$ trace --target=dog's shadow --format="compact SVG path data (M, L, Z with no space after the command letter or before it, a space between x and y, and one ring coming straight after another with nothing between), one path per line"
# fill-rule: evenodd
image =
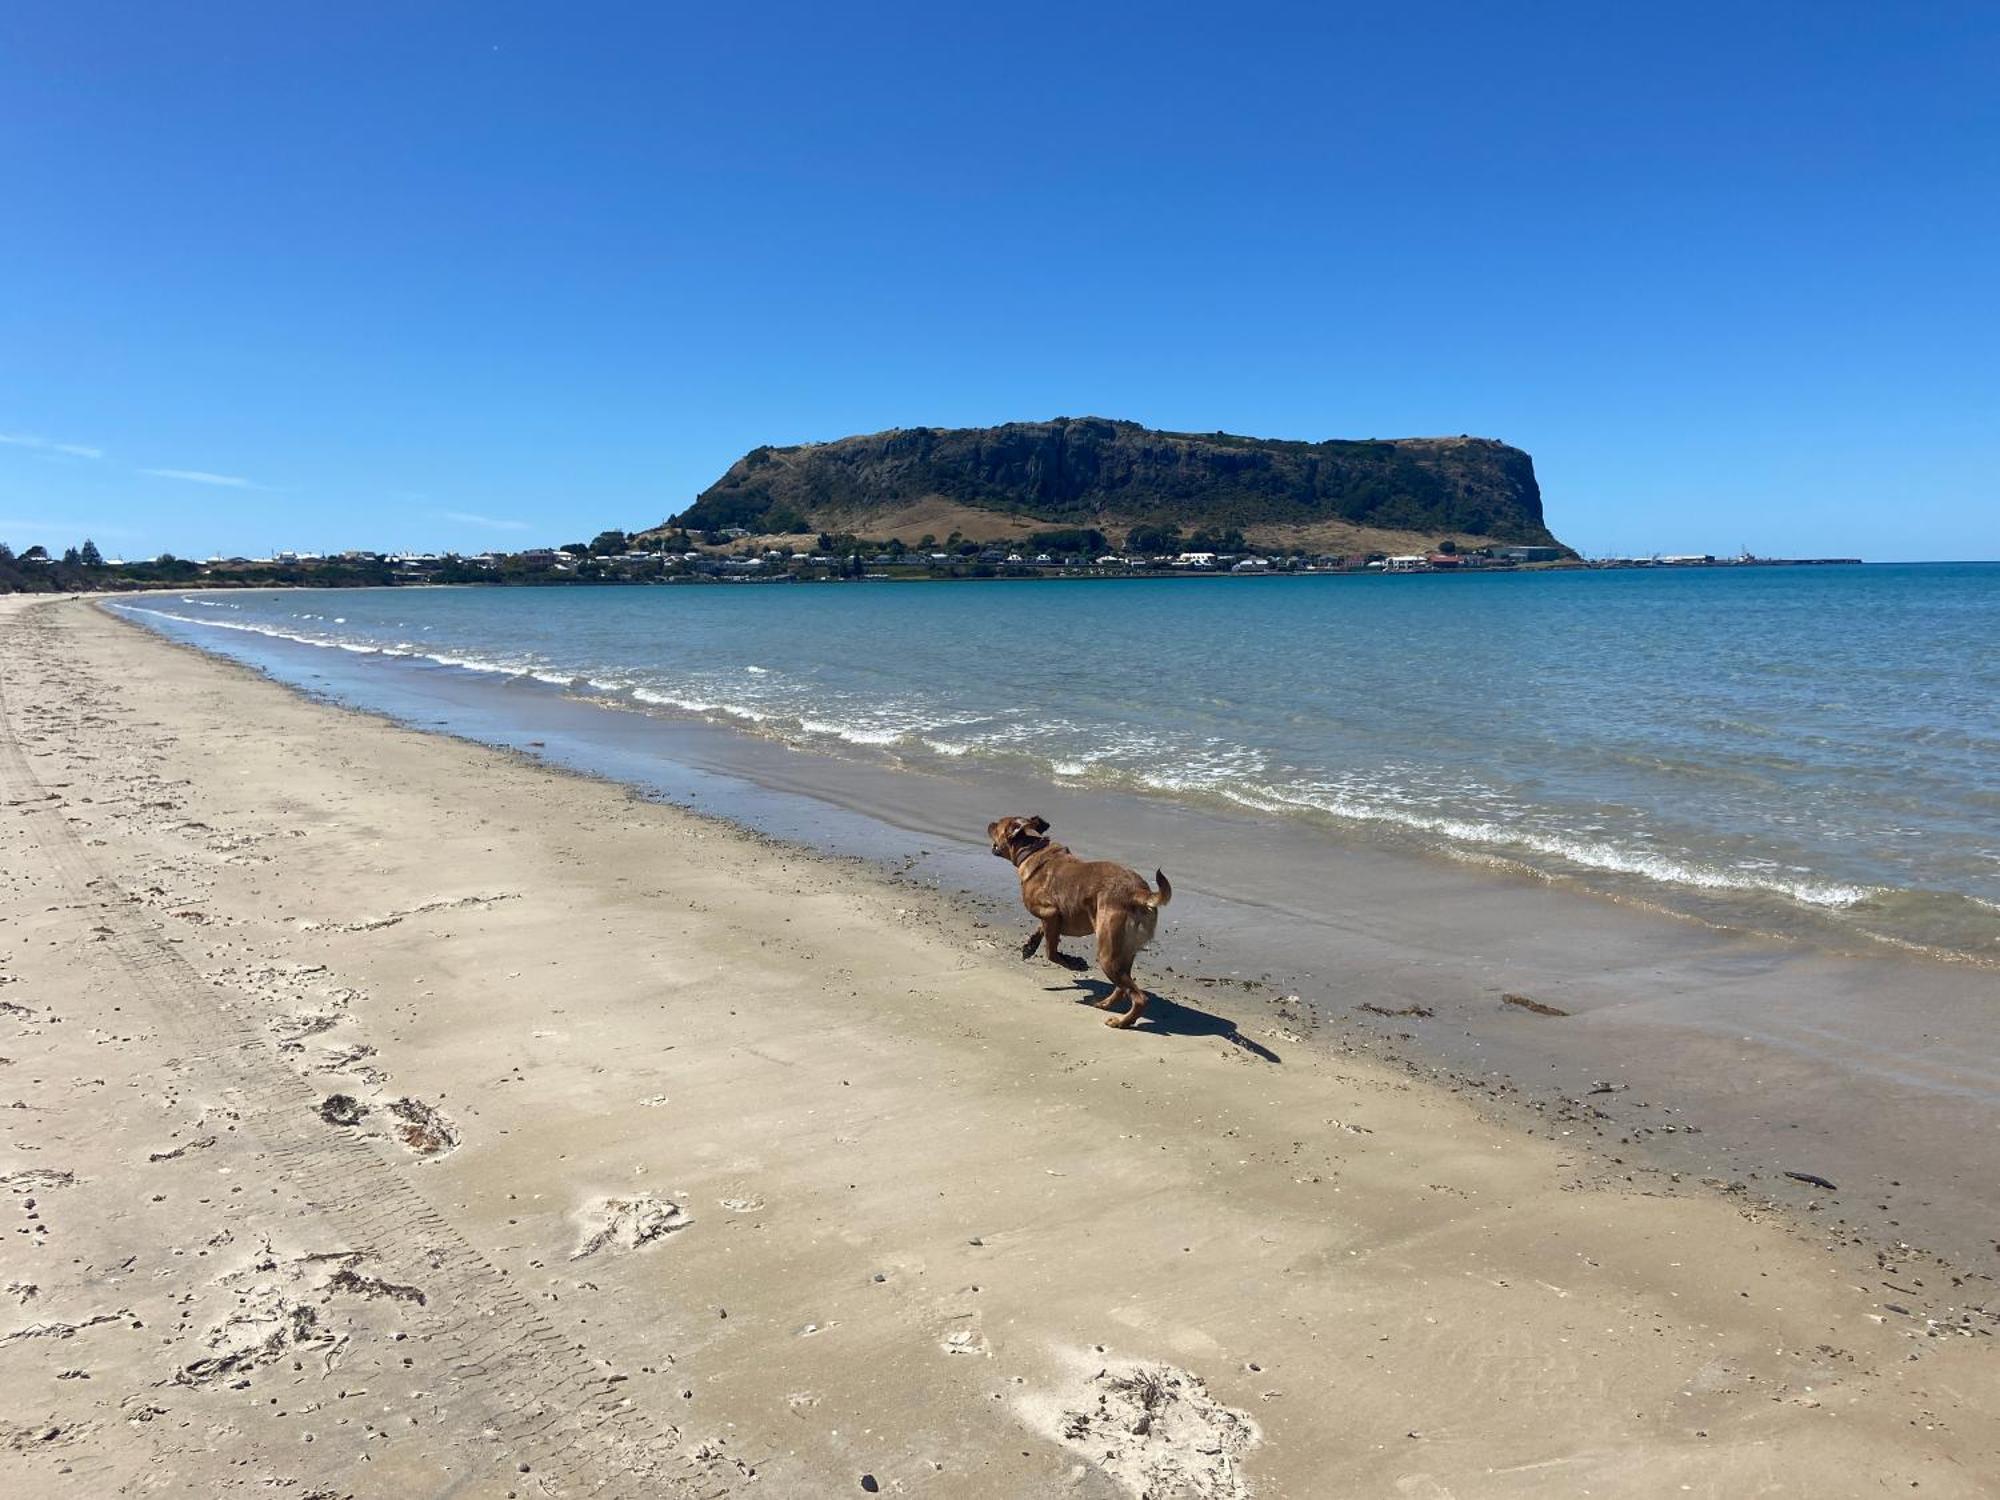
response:
M1171 999L1149 990L1148 1006L1142 1019L1134 1030L1189 1037L1217 1037L1265 1061L1276 1064L1283 1060L1274 1051L1242 1033L1234 1020ZM1078 978L1070 985L1048 986L1052 994L1080 989L1076 1004L1095 1006L1111 994L1113 987L1100 979Z

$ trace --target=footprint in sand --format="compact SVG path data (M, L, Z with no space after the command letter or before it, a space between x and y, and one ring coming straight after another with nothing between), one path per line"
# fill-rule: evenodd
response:
M315 1072L352 1075L371 1087L378 1087L386 1081L388 1075L384 1070L367 1061L377 1055L374 1046L361 1042L346 1042L323 1047L314 1066Z
M939 1346L944 1353L951 1355L990 1357L991 1351L980 1332L971 1328L959 1328L948 1332L941 1338Z
M1069 1360L1077 1378L1059 1390L1022 1400L1016 1412L1028 1427L1080 1454L1134 1496L1171 1495L1197 1500L1247 1500L1253 1491L1240 1469L1243 1457L1263 1436L1248 1414L1215 1401L1198 1375L1164 1364L1108 1360L1079 1350Z
M694 1221L679 1204L649 1194L600 1198L578 1213L583 1231L577 1247L569 1257L572 1261L583 1259L610 1247L634 1251L690 1226Z
M192 1386L247 1385L258 1368L316 1352L330 1365L360 1329L351 1316L337 1307L337 1298L384 1299L424 1306L428 1299L422 1288L385 1281L358 1269L365 1256L359 1250L280 1256L266 1248L252 1262L218 1278L212 1286L229 1296L234 1305L200 1337L200 1353L183 1361L172 1375L173 1383Z

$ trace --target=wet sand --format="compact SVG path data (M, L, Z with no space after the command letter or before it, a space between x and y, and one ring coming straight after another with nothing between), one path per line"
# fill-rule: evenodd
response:
M961 868L949 858L899 881L511 755L321 705L75 604L0 601L0 1083L11 1222L0 1277L0 1484L15 1493L1254 1495L1983 1494L2000 1461L1993 1338L1925 1263L1884 1265L1850 1236L1615 1161L1582 1135L1539 1138L1403 1066L1341 1049L1322 1001L1263 1008L1200 945L1221 904L1177 872L1172 939L1142 972L1166 998L1136 1033L1109 1031L1068 974L1014 956L1021 928L926 887ZM1450 966L1375 952L1394 906L1473 900L1452 883L1356 891L1340 1001L1450 1013L1470 1003ZM1538 1016L1478 993L1528 1036L1615 1009L1619 969L1588 994L1532 990L1578 1016ZM1706 1004L1702 961L1681 959L1683 1014ZM1681 1033L1632 1025L1629 1054L1678 1046ZM1529 955L1483 955L1512 984Z

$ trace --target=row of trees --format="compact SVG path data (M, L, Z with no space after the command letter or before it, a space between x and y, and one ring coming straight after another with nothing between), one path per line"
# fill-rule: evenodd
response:
M97 586L105 568L105 560L93 541L85 539L80 546L72 546L57 557L42 545L29 546L17 555L8 544L0 541L0 592L76 591Z
M104 560L94 541L86 538L80 547L71 546L60 557L61 564L68 567L99 568L104 566ZM35 565L54 561L46 547L38 545L29 547L17 558L9 544L0 541L0 563L23 563Z
M1246 550L1246 541L1240 530L1233 528L1203 527L1184 537L1178 525L1169 523L1158 525L1144 524L1133 527L1126 537L1126 551L1146 555L1178 554L1184 552L1234 553Z

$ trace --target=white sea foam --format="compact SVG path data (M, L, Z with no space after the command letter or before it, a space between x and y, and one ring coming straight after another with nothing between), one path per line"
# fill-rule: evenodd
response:
M829 736L852 744L863 745L888 746L902 742L908 737L905 730L899 728L848 724L818 719L802 719L798 721L800 729L810 735Z
M133 614L149 614L157 617L204 628L235 631L317 647L329 647L339 644L326 638L306 635L254 623L184 616L170 611L142 605L118 603L111 606L121 612Z
M358 655L400 656L482 674L516 677L532 674L528 664L441 652L420 652L319 635L305 634L250 622L197 618L142 605L121 603L111 606L125 613L146 614L202 628L234 631L321 649L335 649ZM542 679L566 687L573 679L567 676L549 676Z
M1240 785L1220 789L1225 797L1260 811L1280 813L1305 809L1353 822L1385 823L1440 837L1452 842L1490 848L1528 851L1591 870L1635 876L1658 883L1714 891L1741 891L1779 895L1810 906L1840 910L1884 893L1880 887L1760 874L1757 868L1715 866L1687 858L1629 848L1615 843L1484 819L1425 814L1389 802L1264 786Z
M656 689L642 686L633 688L631 695L635 700L660 707L669 707L696 714L705 714L715 711L716 705L709 701L662 692Z

